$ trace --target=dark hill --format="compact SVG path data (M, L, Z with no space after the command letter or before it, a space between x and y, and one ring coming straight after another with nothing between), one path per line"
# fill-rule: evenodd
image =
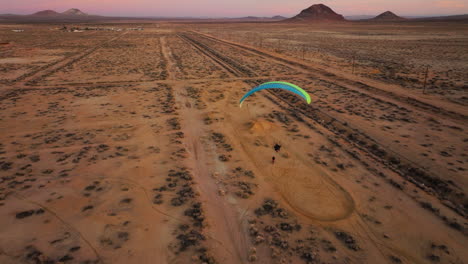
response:
M325 5L321 4L311 5L309 8L302 10L298 15L286 20L292 22L320 22L341 21L346 21L342 15L336 13L332 9Z
M37 12L31 15L35 16L56 16L60 14L60 13L57 12L53 10L45 10Z
M406 20L405 18L398 16L392 12L391 11L387 11L379 15L372 19L372 20L377 21L393 21Z
M71 9L70 9L62 13L64 15L80 16L84 16L89 15L85 13L78 9L74 8L73 8Z

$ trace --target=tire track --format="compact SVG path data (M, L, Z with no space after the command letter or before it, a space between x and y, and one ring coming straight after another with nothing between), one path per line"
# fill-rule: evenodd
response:
M55 62L43 66L36 70L23 75L12 81L13 84L26 85L34 85L38 82L58 71L75 63L81 60L90 55L107 44L118 39L129 32L124 32L118 36L114 37L103 42L75 56L67 57Z
M234 76L237 77L253 77L258 76L252 70L223 55L206 45L198 41L193 38L188 36L188 34L180 34L177 35L190 44L198 50L203 54L215 62Z
M363 92L372 92L367 94L373 97L377 94L387 98L393 99L424 112L428 112L460 121L468 121L468 116L458 112L454 112L422 101L412 97L399 95L395 93L377 88L364 83L360 81L356 81L345 78L326 71L322 69L317 69L305 64L280 57L249 47L239 44L226 41L194 31L190 31L200 37L226 45L244 50L254 54L269 58L284 64L284 65L298 69L309 75L315 75L312 77L322 79L323 81L335 83L340 82L343 87L352 90L357 90Z
M210 226L210 231L215 234L216 240L231 256L227 259L223 259L224 263L246 263L243 252L247 252L246 244L244 234L237 223L238 219L237 213L226 205L223 200L217 199L218 195L215 191L217 187L216 183L209 178L210 173L207 165L210 159L210 152L204 149L204 146L200 140L206 131L197 120L201 120L201 113L193 110L189 107L181 107L180 114L184 117L181 122L184 129L183 132L187 135L184 143L189 154L187 162L188 167L192 168L194 177L197 179L197 186L203 198L203 202L207 204L206 210L211 219ZM184 105L185 102L190 102L184 99L181 85L175 87L179 92L175 93L176 102L180 105ZM228 228L227 236L223 236L222 232ZM212 235L208 233L212 238Z

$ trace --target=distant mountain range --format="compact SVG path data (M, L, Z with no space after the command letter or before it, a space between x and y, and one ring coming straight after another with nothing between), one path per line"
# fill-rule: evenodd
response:
M289 18L283 16L263 17L251 16L235 18L199 18L177 17L172 18L166 17L118 17L91 15L84 12L76 8L72 8L64 12L60 13L53 10L44 10L28 15L0 14L0 22L80 22L110 20L150 20L193 21L218 21L216 20L239 22L280 22L295 23L326 23L351 21L386 22L395 22L406 21L423 22L428 21L438 22L443 21L468 22L468 14L462 15L434 17L402 17L397 15L390 11L385 12L377 16L364 15L356 16L345 16L338 14L329 7L323 4L315 4L303 10L296 16Z
M251 16L235 18L220 18L216 19L208 18L175 17L118 17L106 16L90 15L76 8L72 8L64 12L60 13L53 10L43 10L32 14L26 15L4 14L0 14L0 21L23 22L83 22L87 21L110 20L119 20L123 19L136 20L191 20L209 21L218 20L223 20L243 22L254 21L254 22L271 21L280 21L287 18L279 15L271 17L263 17Z
M44 10L28 15L20 15L6 14L0 15L0 21L13 22L29 22L33 23L38 22L76 22L100 20L106 17L94 15L89 15L76 8L72 8L64 12L60 13L53 10Z
M349 16L345 16L346 21L347 20L352 20L350 21L356 20L360 20L371 19L375 17L376 16L370 15L353 15Z
M236 18L227 18L225 19L242 20L254 21L257 20L283 20L287 18L282 16L276 15L278 16L268 17L263 17L251 16Z
M31 16L50 16L54 17L59 16L87 16L89 15L85 13L80 10L75 8L72 8L62 13L59 13L53 10L46 10L40 11L30 15Z
M414 18L410 20L412 21L425 22L440 22L444 21L461 22L468 22L468 14L464 14L462 15L445 16L435 17L424 17Z

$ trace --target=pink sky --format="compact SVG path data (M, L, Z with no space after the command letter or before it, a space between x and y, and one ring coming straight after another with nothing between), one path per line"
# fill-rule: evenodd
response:
M443 15L468 14L468 0L322 0L317 2L308 0L234 0L230 1L210 0L85 0L0 0L0 13L30 14L45 9L51 9L62 12L70 8L77 8L89 14L125 16L180 16L203 17L233 17L253 15L258 16L265 16L282 15L289 16L294 15L312 4L323 3L329 6L338 13L345 15L375 15L390 10L400 15Z

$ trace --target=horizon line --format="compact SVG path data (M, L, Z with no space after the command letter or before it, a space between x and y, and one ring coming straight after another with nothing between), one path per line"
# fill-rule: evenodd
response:
M63 11L64 12L59 12L53 9L45 9L37 11L33 13L4 13L0 11L0 15L19 15L24 16L33 15L36 13L49 10L56 12L60 14L71 9L77 9L89 16L117 17L126 18L180 18L203 19L225 19L244 18L248 17L265 18L271 18L277 16L281 16L286 18L290 18L296 15L284 15L280 14L274 15L250 15L228 16L181 16L173 15L175 16L153 15L112 15L94 14L90 14L78 8L70 8ZM439 14L426 14L422 15L410 14L398 14L390 10L388 10L381 13L375 14L360 14L352 15L340 14L345 17L362 16L377 16L385 12L389 11L394 13L399 16L404 17L434 17L451 16L468 15L468 13Z

